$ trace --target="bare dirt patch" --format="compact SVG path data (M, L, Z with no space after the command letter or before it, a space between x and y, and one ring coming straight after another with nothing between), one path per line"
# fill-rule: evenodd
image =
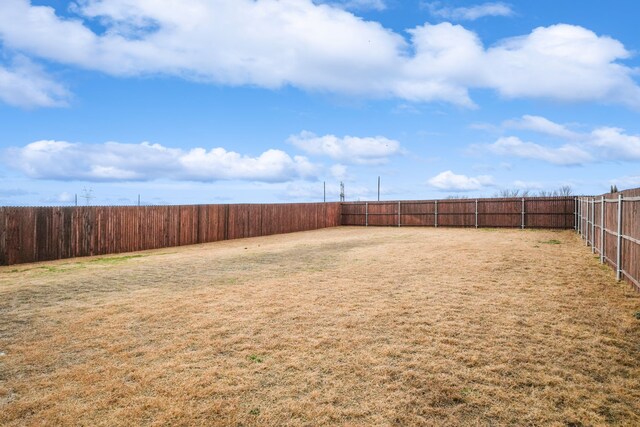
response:
M0 268L0 425L485 425L489 424L546 425L639 425L640 419L640 296L624 284L616 283L609 268L602 267L573 232L409 228L340 228L106 257L82 259Z

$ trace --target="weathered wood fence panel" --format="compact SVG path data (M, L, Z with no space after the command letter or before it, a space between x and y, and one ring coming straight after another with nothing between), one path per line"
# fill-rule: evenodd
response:
M640 292L640 188L616 193L612 193L599 196L583 197L578 198L577 205L578 216L577 229L587 246L591 246L592 253L600 255L600 261L612 267L616 272L617 280L625 280L633 285Z
M538 228L551 228L566 229L575 228L576 212L576 197L561 197L539 198L530 198L457 199L419 201L357 202L344 203L342 209L342 225L387 226L501 227Z
M218 241L224 240L309 230L340 225L340 203L308 203L304 204L269 204L161 206L128 207L124 206L68 207L0 207L0 265L6 265L87 256L110 254Z

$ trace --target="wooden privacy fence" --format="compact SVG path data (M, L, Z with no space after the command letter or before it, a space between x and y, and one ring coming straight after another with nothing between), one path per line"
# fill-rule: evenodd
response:
M640 249L638 245L640 234L638 219L639 189L635 193L627 192L621 194L622 202L610 195L598 198L572 197L478 199L456 199L421 201L281 204L259 204L116 207L0 207L0 265L127 252L316 229L341 225L392 226L500 227L578 229L589 243L602 254L602 260L619 267L619 273L638 287ZM597 212L597 206L605 206L601 213ZM616 215L622 215L621 223Z
M355 202L342 204L342 225L382 226L485 227L555 228L564 229L576 228L576 197L570 197L467 199L456 199L417 201L372 202Z
M613 193L592 197L578 197L578 225L577 230L587 245L591 246L592 252L600 255L600 261L609 265L615 269L617 280L624 279L632 284L640 292L640 188L617 193Z
M39 261L127 252L225 240L285 233L331 227L340 225L340 203L310 203L306 204L252 204L214 205L119 207L0 207L0 265L7 265Z

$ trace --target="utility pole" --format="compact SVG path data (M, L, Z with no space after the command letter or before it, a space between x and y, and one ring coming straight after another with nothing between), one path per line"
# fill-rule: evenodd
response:
M326 202L326 181L324 181L323 184L323 202L327 203Z
M342 202L346 201L345 200L344 184L341 180L340 185L340 201Z
M141 204L141 198L139 193L138 196L138 203L137 201L138 208Z
M380 185L381 183L380 176L378 176L378 180L377 193L377 200L379 203L380 199Z

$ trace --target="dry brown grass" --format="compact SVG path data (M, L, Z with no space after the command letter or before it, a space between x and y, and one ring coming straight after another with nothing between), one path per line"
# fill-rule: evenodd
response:
M640 425L640 321L633 316L640 308L640 295L614 281L612 272L598 263L572 232L405 228L341 228L148 252L134 258L85 259L0 268L0 371L0 425L526 425Z

